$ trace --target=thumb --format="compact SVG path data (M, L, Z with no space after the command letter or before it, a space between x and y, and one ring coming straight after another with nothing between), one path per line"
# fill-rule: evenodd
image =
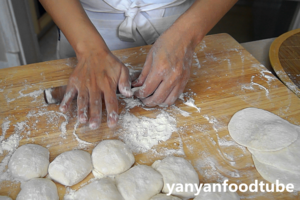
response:
M133 93L131 89L131 83L129 73L129 69L125 66L123 66L121 72L120 78L119 79L118 86L120 93L126 97L132 97Z

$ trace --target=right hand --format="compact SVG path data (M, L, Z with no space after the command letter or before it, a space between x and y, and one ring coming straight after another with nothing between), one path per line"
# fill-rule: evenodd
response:
M78 63L70 77L69 80L65 95L60 106L61 112L66 112L75 96L78 95L77 99L78 119L80 123L85 123L89 122L89 127L92 129L96 129L101 125L102 109L102 98L104 99L107 112L107 124L110 128L115 126L118 120L118 103L116 93L117 87L122 95L130 98L133 94L131 90L131 84L129 78L129 71L127 67L107 49L105 50L99 50L89 49L80 55L77 54Z

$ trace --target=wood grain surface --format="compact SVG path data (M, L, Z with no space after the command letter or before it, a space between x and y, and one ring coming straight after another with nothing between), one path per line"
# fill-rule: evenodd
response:
M275 39L272 44L270 48L269 55L271 64L273 68L277 75L284 84L289 88L300 98L300 29L295 29L284 34Z
M300 99L275 77L237 42L227 34L218 34L205 37L202 43L197 46L193 62L191 77L185 90L186 94L192 97L195 101L196 106L201 108L200 113L195 109L184 104L182 100L177 100L174 107L146 110L141 107L134 107L128 111L124 107L124 101L119 99L119 111L122 116L125 112L129 112L140 118L141 117L155 118L159 113L165 111L175 118L177 122L177 131L173 133L169 140L160 143L149 151L135 154L136 164L143 164L150 165L156 160L161 159L169 155L175 155L184 157L192 163L198 173L201 183L214 182L221 182L228 178L230 183L253 183L255 179L266 182L258 173L254 167L250 152L245 148L235 143L229 135L227 128L227 124L234 113L244 108L253 107L267 110L295 124L300 126ZM88 125L80 125L75 131L74 126L76 122L76 101L70 110L65 116L60 113L57 105L46 105L44 101L42 91L47 88L60 86L67 84L68 78L76 63L76 59L71 58L16 67L0 70L0 122L4 139L1 143L2 147L5 141L9 141L15 135L23 137L19 142L19 146L29 143L39 144L50 150L50 162L59 154L68 150L77 149L83 149L90 152L99 141L112 138L119 139L123 129L121 123L117 128L112 130L107 127L105 110L101 127L96 130L89 130ZM151 45L136 48L114 51L115 55L130 68L141 69ZM14 199L20 190L20 183L12 181L5 172L7 162L11 153L4 151L0 157L2 174L1 173L0 195L8 195ZM299 193L264 193L238 192L242 199L300 199ZM65 192L69 189L57 183L60 199L63 199ZM83 140L92 143L91 145L81 145L75 138L74 132ZM91 173L86 179L70 189L77 189L93 177ZM177 108L191 113L186 117L181 115ZM63 131L66 124L66 132Z

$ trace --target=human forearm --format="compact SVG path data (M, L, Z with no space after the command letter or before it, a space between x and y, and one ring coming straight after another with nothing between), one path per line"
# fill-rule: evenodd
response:
M65 95L60 106L61 112L66 112L70 106L74 97L77 95L77 109L78 121L81 123L89 123L90 129L95 129L100 126L102 114L102 98L105 102L107 115L107 126L114 127L118 120L118 104L116 92L118 86L120 93L127 97L132 97L128 68L115 57L109 50L104 41L96 29L87 16L78 0L40 0L45 8L65 35L75 51L78 59L78 62L73 72L70 76Z
M78 0L40 0L40 1L44 7L51 16L55 22L65 35L68 40L78 56L80 57L84 54L93 50L102 50L107 51L108 49L105 43L100 35L87 16L80 3Z
M192 6L180 17L168 31L173 33L177 33L180 37L184 36L187 41L191 42L194 47L201 42L203 38L215 25L238 0L196 0Z

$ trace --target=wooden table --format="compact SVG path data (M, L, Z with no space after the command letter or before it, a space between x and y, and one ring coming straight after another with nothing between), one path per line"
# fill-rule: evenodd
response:
M182 156L191 161L198 173L201 182L221 182L228 178L230 183L253 183L255 179L259 181L263 180L254 167L250 154L247 149L235 143L228 134L227 124L234 113L246 107L253 107L265 109L274 113L294 124L300 125L300 99L266 69L238 43L227 34L218 34L205 37L202 43L197 47L190 80L185 90L190 95L196 93L193 97L197 106L201 108L200 114L195 108L186 106L181 100L177 100L175 106L191 114L187 117L182 116L174 107L163 109L176 118L178 131L173 133L170 139L154 147L152 151L135 155L136 163L151 165L155 160L163 158L170 154ZM119 139L116 133L121 127L111 130L107 128L106 117L103 117L101 128L91 131L85 124L77 128L76 133L80 139L93 143L92 145L80 146L73 133L76 117L76 103L67 114L66 118L58 111L58 105L45 105L42 91L47 88L65 85L76 63L76 59L63 59L0 70L0 114L0 123L6 139L17 133L23 137L19 142L19 146L28 143L34 143L49 148L51 161L62 152L76 148L84 149L91 152L96 143L104 139L114 138ZM141 68L144 62L150 46L114 51L115 55L128 66L134 68ZM300 199L299 193L239 193L242 199ZM0 195L8 195L15 199L20 189L19 184L9 181L2 181L0 185ZM137 117L145 116L154 119L161 111L161 107L149 112L140 107L135 107L129 111ZM60 197L62 200L66 189L63 185L57 184ZM0 157L2 164L8 161L9 153L5 151ZM92 178L92 173L85 180L70 188L77 189L83 183ZM124 105L120 99L120 111L124 112ZM63 131L66 124L66 132Z

